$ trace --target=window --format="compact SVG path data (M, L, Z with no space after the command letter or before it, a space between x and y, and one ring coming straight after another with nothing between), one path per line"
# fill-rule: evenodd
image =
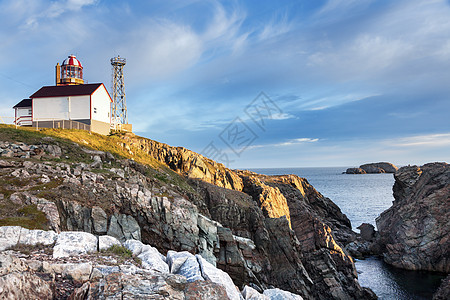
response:
M31 117L32 113L32 109L28 109L28 115L30 115Z
M94 113L97 113L97 109L98 108L94 107Z

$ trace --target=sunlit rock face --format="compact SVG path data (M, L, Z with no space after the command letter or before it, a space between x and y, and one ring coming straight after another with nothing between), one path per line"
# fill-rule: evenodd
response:
M250 282L263 284L272 282L284 289L297 292L305 298L350 299L370 299L374 295L359 286L356 271L352 260L343 249L343 245L354 240L355 236L351 229L350 221L331 200L321 195L304 179L294 175L267 176L247 171L231 170L222 165L181 147L174 147L128 135L123 137L127 144L145 151L157 160L165 164L175 171L192 179L198 179L216 186L209 186L195 180L196 190L203 191L208 211L213 219L230 228L232 233L254 241L256 249L250 252L243 249L226 231L218 230L220 249L217 263L219 267L227 271L238 284ZM217 190L218 186L247 194L250 198L225 190ZM271 220L284 220L274 224ZM261 264L262 257L267 263ZM281 251L285 255L277 255ZM280 238L286 236L287 240Z
M380 242L384 248L384 258L386 262L400 268L412 270L420 270L450 272L450 259L448 255L450 251L450 230L449 226L450 212L450 169L447 163L430 163L420 167L414 166L401 167L395 174L395 183L393 188L395 200L392 207L382 213L376 220L380 236Z

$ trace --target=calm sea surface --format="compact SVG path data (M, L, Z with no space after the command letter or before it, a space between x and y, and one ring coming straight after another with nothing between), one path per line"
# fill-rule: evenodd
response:
M393 200L392 191L394 179L392 174L361 174L355 175L341 174L348 167L334 167L332 168L286 168L252 169L250 170L262 174L271 175L294 174L305 178L321 193L336 203L351 221L353 229L357 231L356 227L365 222L375 225L375 218L382 212L391 206ZM431 299L443 276L422 272L406 271L391 267L378 258L373 257L363 260L356 260L355 264L359 275L359 281L362 286L369 287L378 295L379 299L395 299L402 300Z

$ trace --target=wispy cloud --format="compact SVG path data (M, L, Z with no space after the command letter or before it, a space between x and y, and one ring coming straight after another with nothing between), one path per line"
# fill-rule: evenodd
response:
M395 140L389 140L385 142L391 146L398 147L437 147L450 146L450 133L443 133L441 134L433 134L413 136L400 138Z
M264 148L269 149L273 147L282 147L293 146L302 144L313 143L317 142L320 140L317 138L295 138L297 139L292 139L285 141L284 141L277 143L266 144L252 145L247 148L247 149L251 149Z

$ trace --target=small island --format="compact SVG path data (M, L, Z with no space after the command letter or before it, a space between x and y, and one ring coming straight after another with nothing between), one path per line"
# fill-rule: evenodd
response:
M398 167L391 163L387 162L379 162L375 163L370 163L361 165L359 168L349 168L343 173L348 174L366 174L387 173L395 173L398 169Z

